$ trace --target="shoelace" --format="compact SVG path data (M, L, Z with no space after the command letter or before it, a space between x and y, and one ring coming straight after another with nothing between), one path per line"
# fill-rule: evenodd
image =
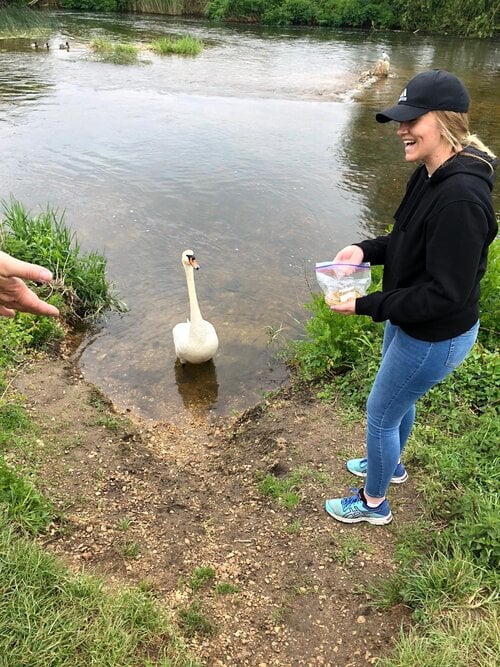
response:
M342 505L345 510L347 508L359 501L361 501L360 495L359 494L359 490L356 488L350 488L350 491L355 493L355 495L345 498L342 499Z

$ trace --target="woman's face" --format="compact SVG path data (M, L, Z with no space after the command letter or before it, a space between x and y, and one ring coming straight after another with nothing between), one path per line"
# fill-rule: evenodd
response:
M404 143L405 157L406 161L411 162L419 161L425 164L430 175L453 154L452 147L443 137L434 114L432 111L421 116L415 120L400 123L397 133Z

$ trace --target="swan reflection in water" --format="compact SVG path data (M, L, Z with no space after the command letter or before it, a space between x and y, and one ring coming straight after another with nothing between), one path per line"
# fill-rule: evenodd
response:
M175 379L179 393L182 398L185 408L192 412L199 414L204 413L215 407L218 399L218 386L215 364L212 360L199 364L182 364L177 360L175 363Z

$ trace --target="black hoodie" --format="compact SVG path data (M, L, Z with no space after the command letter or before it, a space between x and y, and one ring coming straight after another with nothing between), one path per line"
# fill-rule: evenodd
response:
M370 316L376 321L389 320L415 338L428 341L440 341L460 335L472 327L479 317L479 283L486 269L488 247L496 236L497 226L491 196L496 162L487 155L470 146L448 160L429 177L424 164L416 169L408 183L406 193L394 216L395 224L390 234L357 243L364 251L364 260L376 265L384 264L383 291L356 299L356 313Z

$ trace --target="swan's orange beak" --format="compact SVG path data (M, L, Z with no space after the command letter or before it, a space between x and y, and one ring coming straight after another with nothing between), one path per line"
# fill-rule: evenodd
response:
M200 267L196 260L194 256L190 255L192 256L188 256L188 260L190 265L195 269L198 270Z

